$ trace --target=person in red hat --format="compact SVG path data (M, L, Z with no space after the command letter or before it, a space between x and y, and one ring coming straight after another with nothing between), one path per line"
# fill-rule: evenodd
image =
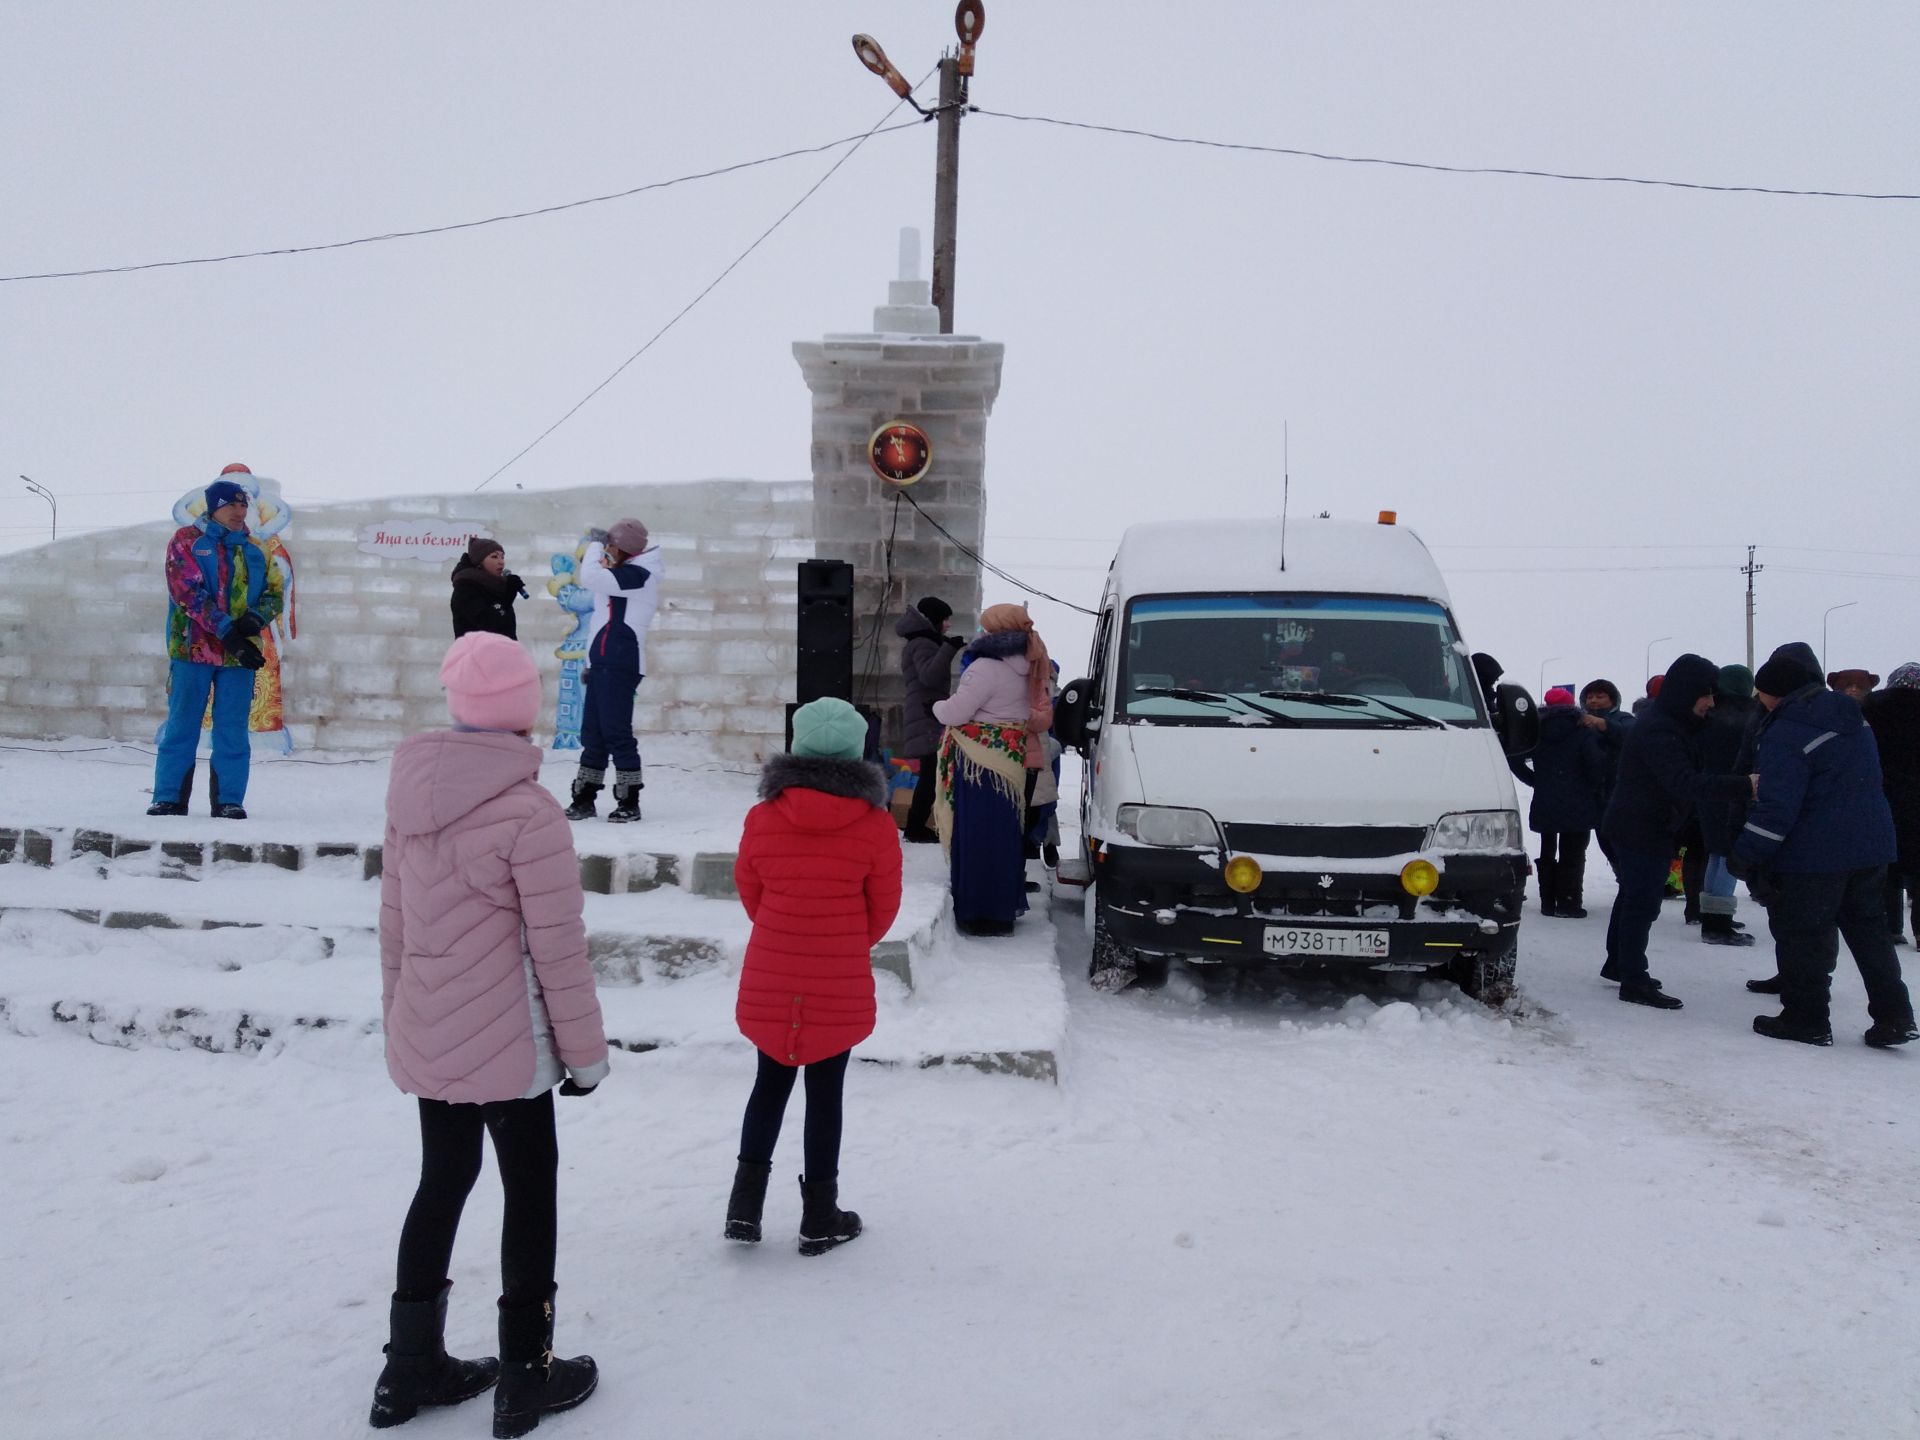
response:
M1532 789L1528 826L1541 837L1536 873L1542 915L1584 919L1583 894L1585 864L1592 833L1604 811L1608 765L1598 733L1581 723L1583 714L1570 690L1556 686L1545 693L1538 744L1530 753L1508 759L1514 774Z

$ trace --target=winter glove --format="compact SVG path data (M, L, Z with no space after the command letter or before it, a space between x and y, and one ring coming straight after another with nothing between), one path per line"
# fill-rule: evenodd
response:
M968 642L966 636L952 635L942 636L942 643L953 646L957 649L964 648Z
M582 1087L577 1084L570 1074L559 1086L559 1093L563 1096L574 1097L590 1095L597 1089L597 1085Z
M1781 890L1776 878L1765 870L1758 870L1747 877L1745 882L1754 901L1763 908L1770 908L1780 898Z
M265 627L265 623L252 611L232 621L227 635L248 638L260 634Z
M1751 862L1738 855L1731 855L1726 858L1726 868L1729 874L1736 880L1745 881L1752 877L1754 868Z
M606 529L589 529L586 533L588 539L604 545L610 540L610 533Z
M221 641L226 654L248 670L258 670L265 665L265 657L258 645L232 630Z
M519 598L530 598L524 582L518 575L511 572L505 572L502 577L505 582L517 590Z

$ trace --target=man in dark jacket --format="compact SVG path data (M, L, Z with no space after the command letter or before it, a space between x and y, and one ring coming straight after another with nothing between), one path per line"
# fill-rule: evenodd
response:
M510 639L518 639L514 606L516 598L528 598L522 579L506 569L502 544L490 538L473 537L453 568L450 605L455 639L474 630L500 634Z
M1584 713L1581 724L1600 739L1603 764L1601 808L1603 813L1610 800L1626 735L1633 723L1633 716L1621 707L1620 691L1611 681L1601 678L1590 681L1579 693L1579 705ZM1599 845L1604 855L1609 851L1608 843L1602 835ZM1609 866L1613 859L1608 855Z
M1885 791L1896 830L1897 858L1889 869L1886 890L1887 925L1896 944L1903 943L1908 904L1911 900L1915 941L1920 944L1920 663L1907 662L1892 670L1885 689L1871 693L1863 704L1863 712L1877 743Z
M918 778L904 829L904 839L917 843L938 843L938 835L928 826L936 790L934 758L938 753L943 726L933 717L931 705L950 696L952 660L966 640L945 635L953 612L950 606L938 597L923 597L895 623L895 631L904 641L900 664L906 683L902 755L919 761Z
M1582 714L1570 691L1556 686L1545 694L1537 746L1528 754L1508 758L1512 772L1532 789L1528 826L1540 836L1540 856L1536 867L1542 915L1584 919L1587 913L1582 904L1585 861L1591 833L1603 814L1606 765L1597 733L1582 724Z
M1713 704L1718 669L1708 660L1692 653L1680 655L1661 679L1658 695L1629 731L1622 752L1615 789L1601 825L1619 880L1619 891L1610 918L1602 977L1620 983L1620 1000L1662 1009L1682 1008L1648 973L1647 939L1660 909L1676 835L1689 810L1701 801L1735 800L1750 792L1746 776L1708 776L1697 767L1693 746Z
M1884 795L1877 748L1856 701L1825 688L1811 647L1798 643L1778 648L1755 677L1759 703L1769 712L1757 735L1758 781L1753 807L1735 843L1733 866L1768 907L1781 983L1781 1014L1756 1016L1752 1028L1762 1036L1830 1046L1830 988L1840 940L1843 936L1863 978L1873 1023L1864 1036L1868 1045L1888 1048L1920 1037L1885 920L1883 891L1886 867L1896 854L1894 823Z
M1751 946L1755 937L1736 925L1737 884L1727 865L1737 830L1744 819L1745 805L1739 802L1701 801L1695 809L1705 857L1698 902L1702 942L1727 946ZM1716 685L1716 703L1701 734L1697 748L1701 769L1709 774L1745 776L1751 774L1753 733L1763 712L1753 696L1753 674L1744 664L1721 666Z

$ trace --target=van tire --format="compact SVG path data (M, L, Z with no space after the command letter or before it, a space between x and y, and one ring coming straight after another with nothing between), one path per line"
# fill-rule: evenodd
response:
M1451 976L1461 991L1469 997L1496 1009L1505 1005L1514 995L1517 964L1517 949L1510 941L1503 950L1490 953L1464 953L1449 967Z
M1114 938L1107 923L1104 906L1097 892L1092 897L1093 919L1093 936L1089 967L1089 981L1093 988L1109 993L1116 993L1132 985L1140 974L1139 956Z

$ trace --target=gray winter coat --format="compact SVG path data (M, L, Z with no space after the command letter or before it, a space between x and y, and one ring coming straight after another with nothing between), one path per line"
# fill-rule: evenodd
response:
M895 633L905 641L900 662L906 685L903 756L907 758L924 758L937 753L943 726L932 716L932 705L950 694L952 664L958 649L944 640L938 628L917 609L910 609L895 623Z

